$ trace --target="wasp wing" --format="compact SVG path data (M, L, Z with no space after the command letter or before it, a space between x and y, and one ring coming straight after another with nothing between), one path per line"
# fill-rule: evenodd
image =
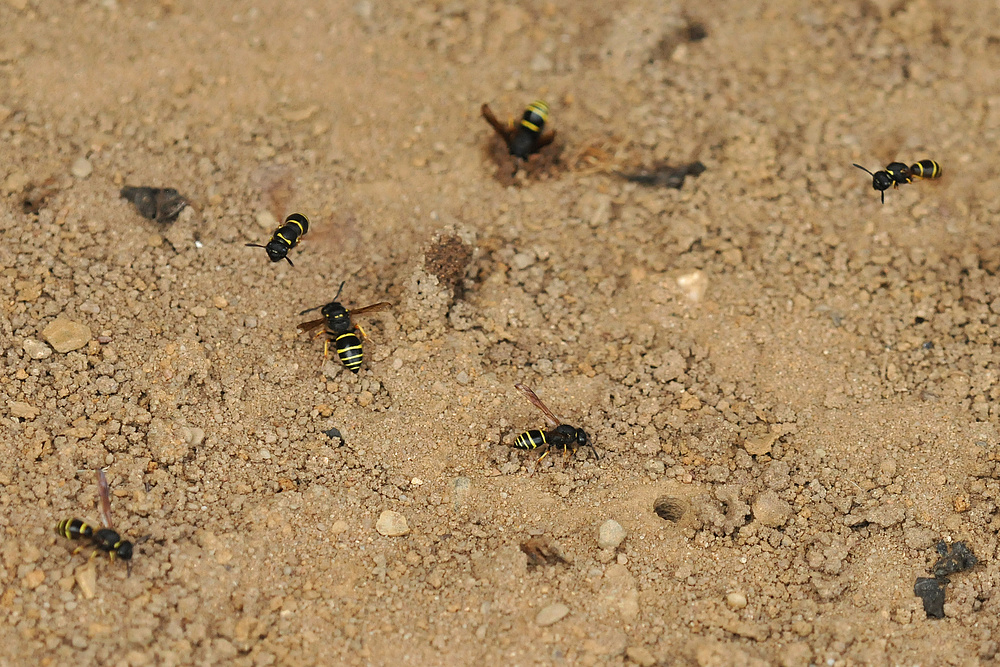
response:
M541 411L544 415L549 426L553 428L558 427L561 423L544 404L530 388L522 384L515 384L515 388L525 396L529 402Z
M384 310L392 306L392 304L388 302L380 302L365 307L348 311L351 318L364 314L368 314Z
M300 323L302 324L297 325L298 330L303 333L311 332L321 327L325 327L327 323L326 317Z
M493 128L496 132L505 142L509 144L512 135L512 131L510 125L505 125L499 122L488 105L484 103L481 108L481 115Z
M105 473L103 469L97 469L98 485L98 491L101 509L101 518L103 527L109 529L113 529L113 524L111 515L110 496L109 487Z

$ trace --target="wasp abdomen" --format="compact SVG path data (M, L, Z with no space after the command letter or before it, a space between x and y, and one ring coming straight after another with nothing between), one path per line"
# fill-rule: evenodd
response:
M537 429L524 432L515 439L513 446L517 448L528 450L532 450L544 445L548 444L545 431Z
M527 107L510 141L509 150L510 154L520 158L525 159L538 148L537 143L547 121L549 113L549 106L543 101L537 100Z
M66 519L59 522L54 530L59 535L69 539L88 539L92 537L93 533L93 528L85 522L76 518Z
M353 331L339 335L335 340L335 344L338 356L346 368L357 374L363 362L363 349L361 340Z
M932 179L939 178L942 174L940 165L935 160L925 159L916 163L909 168L909 172L913 176L925 179Z

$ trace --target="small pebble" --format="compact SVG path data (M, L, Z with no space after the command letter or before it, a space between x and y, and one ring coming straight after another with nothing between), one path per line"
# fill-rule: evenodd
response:
M626 651L626 657L633 662L644 667L654 667L658 662L654 655L649 650L644 647L638 646L631 646Z
M755 519L765 526L776 527L783 525L792 514L792 507L785 501L781 499L775 491L770 490L759 494L753 503L752 510Z
M27 187L30 182L30 180L26 173L22 171L13 171L4 182L2 189L3 194L11 194L23 191Z
M166 464L173 464L185 458L190 452L190 448L179 427L175 424L166 420L155 418L150 423L147 429L146 443L154 460Z
M615 520L609 519L600 526L598 539L598 543L601 548L612 550L617 548L624 540L627 534L625 529Z
M89 326L59 316L42 330L41 335L57 352L65 353L79 349L87 345L91 338L91 332Z
M278 225L277 219L267 210L262 210L255 215L255 219L260 228L264 230L273 231Z
M197 447L201 445L205 437L205 433L204 429L196 427L181 427L179 430L179 434L187 444L193 447Z
M191 308L191 313L194 317L201 318L207 316L208 312L207 308L203 306L195 306Z
M85 179L93 172L93 168L90 162L84 157L79 157L73 164L71 168L71 172L73 176L79 179Z
M471 487L472 483L470 478L464 477L458 477L452 480L452 489L453 495L452 499L456 508L467 503L471 492Z
M646 461L644 467L649 474L655 476L659 476L664 474L666 469L664 463L656 459Z
M74 574L76 582L84 598L88 600L93 599L96 594L96 569L92 560L86 564L76 568Z
M25 339L22 345L24 351L31 359L38 360L47 358L52 355L52 350L49 346L42 342L34 339Z
M106 395L116 394L119 388L119 383L111 377L107 376L100 376L95 382L95 386L97 389L99 394Z
M23 419L32 420L40 414L40 410L28 403L17 401L10 401L8 404L12 416Z
M569 607L561 603L554 603L543 608L538 614L535 621L536 625L544 627L554 624L568 615L570 611Z
M39 568L26 574L23 579L23 585L27 588L33 590L43 583L45 579L45 572Z
M390 537L403 536L409 533L409 527L406 518L397 511L387 510L382 512L376 523L376 529L381 535Z
M726 603L732 610L740 610L745 608L748 603L746 595L741 592L731 592L726 597Z
M511 261L512 266L516 269L521 270L526 269L534 263L536 258L534 252L523 252L515 254Z

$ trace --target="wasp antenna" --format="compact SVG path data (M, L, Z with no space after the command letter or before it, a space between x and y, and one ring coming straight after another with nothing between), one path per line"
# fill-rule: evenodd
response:
M595 456L595 459L599 461L600 457L596 449L593 444L589 443L588 444L589 446L593 452Z
M323 307L323 305L304 310L299 313L299 315L303 315L310 312L317 310Z
M856 163L853 163L853 167L854 166L860 169L861 169L874 177L874 173L869 170L866 168ZM884 193L883 195L883 200L884 198Z
M344 280L340 285L336 294L333 300L333 301L337 301L340 295L345 284L346 284L346 280Z
M294 267L294 265L292 261L286 255L284 258L289 264L290 266Z
M265 246L258 244L250 243L245 244L246 247L258 247L265 248Z

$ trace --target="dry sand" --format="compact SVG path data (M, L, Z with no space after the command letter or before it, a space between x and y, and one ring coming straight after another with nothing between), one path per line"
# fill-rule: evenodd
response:
M1000 11L995 2L791 1L331 2L233 3L180 0L0 1L0 207L3 371L0 375L0 665L623 665L984 665L997 654L997 423L1000 255L997 251ZM330 301L342 280L348 309L388 300L393 309L364 318L366 363L357 377L322 355L323 342L298 333L299 311ZM553 155L510 178L498 171L495 136L478 114L482 102L506 119L540 96L552 106ZM79 554L51 529L63 517L99 518L93 469L107 467L116 527L138 543L130 578L124 565ZM545 420L512 386L528 383L559 417L589 432L601 457L517 452L505 443ZM912 590L943 540L965 540L981 563L950 578L944 619L928 619ZM192 201L173 224L145 220L118 193L123 184L175 187ZM888 191L884 205L853 161L875 168L925 158L938 160L945 177ZM270 264L260 248L283 214L307 213L313 227L287 263ZM629 184L614 172L698 160L708 169L678 190ZM402 514L409 534L384 537L375 526L385 510ZM552 561L533 564L519 546L532 537ZM673 522L652 511L662 496L672 498Z

